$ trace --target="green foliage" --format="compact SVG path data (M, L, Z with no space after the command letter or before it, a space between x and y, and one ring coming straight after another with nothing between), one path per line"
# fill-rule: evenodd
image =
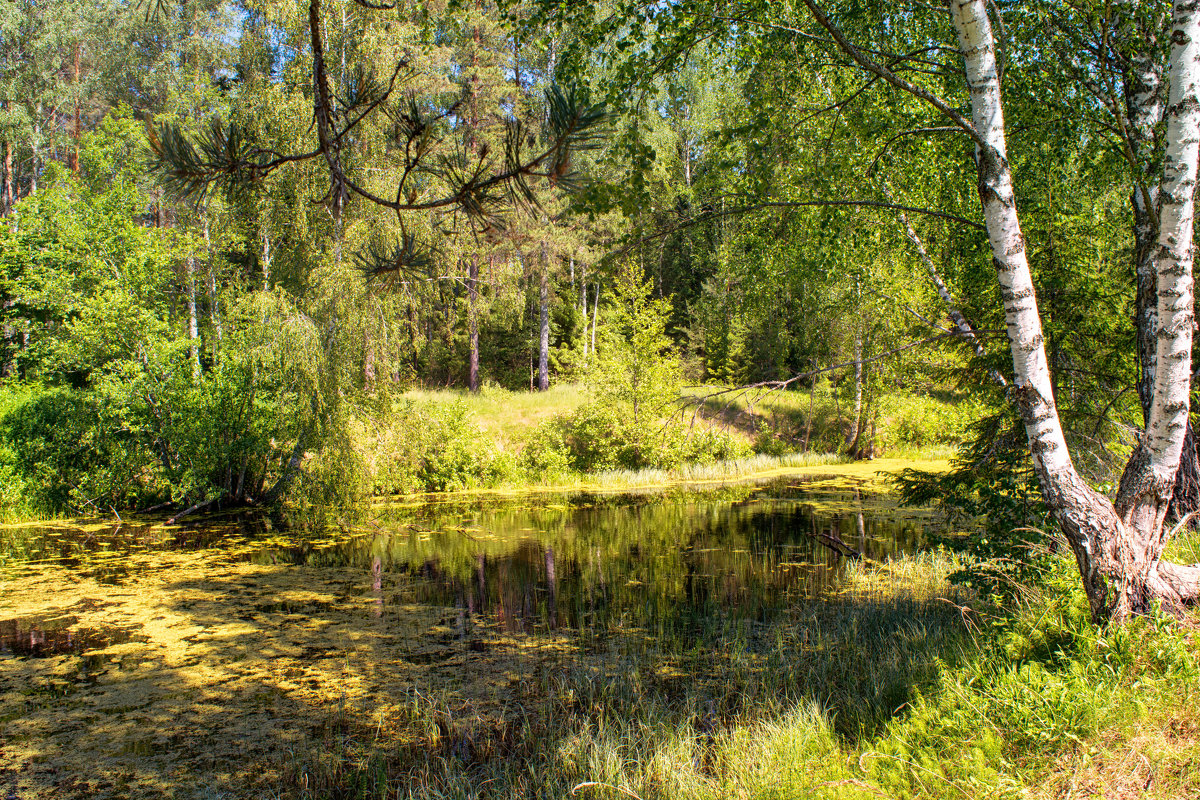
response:
M703 464L747 457L751 451L744 441L722 430L707 427L694 431L675 418L637 426L618 408L591 402L541 425L521 452L526 469L537 479L567 471L590 473L611 470L670 469L686 464Z
M885 419L881 420L880 444L886 449L907 446L919 448L935 445L957 445L964 441L973 425L977 422L982 410L981 406L967 397L957 397L948 402L923 394L914 393L890 396L882 403L887 410Z
M5 414L0 432L9 451L16 455L11 466L29 491L28 500L34 507L59 512L107 514L114 508L126 508L140 496L140 479L150 457L140 446L125 422L124 409L104 402L103 398L59 387L32 393L26 401L12 408Z
M400 494L417 491L439 492L491 486L514 474L516 467L515 460L484 437L469 415L466 406L460 402L443 403L401 399L384 411L366 414L355 426L355 447L363 461L367 484L364 490L377 495Z
M669 299L652 299L652 287L633 262L627 262L616 276L610 305L605 310L597 357L587 376L587 384L597 403L629 418L634 427L646 426L673 413L672 404L678 400L682 377L673 343L666 332L671 308Z
M671 309L669 299L652 299L650 285L631 262L618 273L611 304L604 311L598 355L587 374L587 387L592 400L571 412L544 423L521 452L526 469L536 477L570 471L585 473L617 469L668 469L681 465L731 459L749 454L746 446L727 433L707 428L694 433L681 420L675 405L679 399L682 377L673 344L666 331Z
M952 574L952 582L973 587L985 596L1010 597L1026 584L1037 580L1054 560L1051 554L1056 530L1029 462L1024 433L1009 414L991 415L975 425L971 442L961 448L948 472L938 474L909 469L899 474L898 484L904 504L935 507L954 521L961 522L968 533L944 538L943 543L970 556L967 567Z
M1165 709L1200 678L1200 662L1179 624L1162 616L1136 620L1131 624L1101 632L1093 624L1070 559L1054 559L1037 583L1025 586L1034 596L987 625L981 636L982 651L955 669L946 670L862 760L866 774L892 797L958 797L970 787L1004 796L1022 796L1021 772L1048 768L1061 751L1095 740L1102 732L1146 716L1148 703Z

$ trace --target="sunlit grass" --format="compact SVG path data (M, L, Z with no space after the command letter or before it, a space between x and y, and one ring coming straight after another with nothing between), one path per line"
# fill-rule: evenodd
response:
M1170 561L1189 564L1200 563L1200 531L1194 530L1185 530L1179 532L1168 544L1164 554L1164 559Z
M563 383L553 385L547 392L514 391L488 386L475 394L460 390L415 389L405 393L404 397L419 401L445 403L462 402L484 433L494 437L508 449L517 448L536 427L558 415L572 411L586 401L586 393L581 384Z

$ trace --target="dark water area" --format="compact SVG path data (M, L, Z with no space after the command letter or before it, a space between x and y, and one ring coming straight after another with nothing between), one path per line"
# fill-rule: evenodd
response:
M367 523L314 532L278 531L259 518L228 516L169 526L147 522L10 527L0 533L0 567L26 572L50 564L101 583L118 587L140 573L156 570L155 554L221 553L238 562L363 575L373 613L381 616L389 606L414 604L454 610L459 631L480 619L513 634L565 629L600 634L613 627L635 625L680 637L705 627L714 615L767 622L782 609L836 592L845 566L859 559L878 561L920 549L932 520L924 512L900 508L868 482L843 479L800 481L795 478L764 485L662 495L595 495L433 499L428 502L377 506ZM80 651L125 634L74 630L64 620L4 619L0 616L0 655ZM302 613L320 610L307 601L267 600L254 603L255 612Z

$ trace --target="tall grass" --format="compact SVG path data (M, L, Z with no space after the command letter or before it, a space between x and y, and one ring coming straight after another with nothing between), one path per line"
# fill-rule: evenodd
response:
M1014 608L988 608L969 595L953 593L944 577L960 564L942 552L852 568L843 595L798 610L770 627L713 617L695 640L653 639L638 647L593 641L585 645L604 657L546 666L502 720L475 719L448 700L414 696L400 735L383 744L366 725L344 724L326 751L298 756L279 787L282 797L561 798L571 797L716 800L727 798L994 798L1050 796L1085 775L1098 796L1122 796L1131 785L1129 772L1104 766L1134 763L1139 797L1200 797L1200 734L1189 712L1200 698L1200 671L1189 629L1173 621L1152 618L1106 632L1093 628L1070 565L1064 562ZM1129 748L1157 756L1148 769Z

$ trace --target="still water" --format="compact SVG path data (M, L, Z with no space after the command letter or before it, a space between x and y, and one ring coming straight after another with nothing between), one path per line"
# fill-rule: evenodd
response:
M262 522L219 517L176 525L153 523L53 524L0 530L0 789L66 796L136 796L177 789L183 776L206 776L225 788L253 784L266 765L319 739L332 718L378 719L380 730L402 710L425 702L500 717L559 671L612 665L618 653L662 645L672 652L725 647L730 633L756 630L799 607L836 593L847 566L860 559L877 561L921 547L930 521L924 513L900 508L865 481L792 479L759 486L648 495L446 499L377 506L367 521L310 534L274 530Z

